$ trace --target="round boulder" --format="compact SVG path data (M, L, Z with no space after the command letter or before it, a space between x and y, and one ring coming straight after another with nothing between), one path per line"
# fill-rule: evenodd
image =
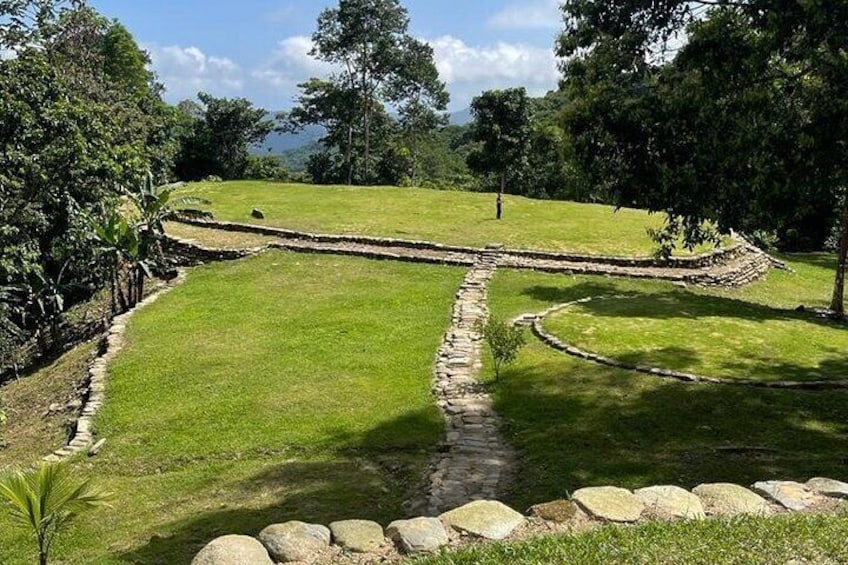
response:
M422 517L408 520L399 520L391 523L387 529L387 536L394 541L404 553L410 554L436 551L441 547L448 544L449 540L445 527L439 519Z
M324 526L295 521L268 526L259 535L259 539L268 551L272 558L278 562L285 563L311 560L318 554L329 547L331 537L330 530Z
M605 487L590 487L577 490L572 496L573 500L591 516L599 520L610 522L632 523L638 521L645 508L644 503L628 490L621 488L609 486Z
M330 529L334 542L341 547L356 553L371 553L379 550L385 540L383 530L381 526L375 522L364 520L346 520L330 523Z
M216 539L205 546L192 560L191 565L274 565L265 548L259 541L252 537L240 535L227 535Z

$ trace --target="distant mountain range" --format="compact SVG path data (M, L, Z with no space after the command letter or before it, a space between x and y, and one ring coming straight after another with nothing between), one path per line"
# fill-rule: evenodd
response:
M281 133L271 133L263 144L253 148L252 152L256 155L263 155L268 154L285 156L290 153L308 146L312 147L316 146L316 142L323 137L325 130L319 126L309 126L297 134ZM470 108L449 114L449 124L454 125L465 125L474 120Z

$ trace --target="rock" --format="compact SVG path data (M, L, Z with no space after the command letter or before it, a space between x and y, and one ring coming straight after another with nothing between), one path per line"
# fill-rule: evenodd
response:
M190 565L274 565L265 548L259 541L251 537L239 535L229 535L215 539L203 548L192 561Z
M272 558L278 562L284 563L310 560L322 551L329 547L331 536L330 530L324 526L309 524L297 521L292 521L285 523L268 526L259 535L259 539L265 547Z
M807 488L814 492L830 497L837 498L848 498L848 483L843 482L827 478L813 478L806 483Z
M265 215L264 214L261 210L257 209L253 209L251 213L251 216L256 219L265 219Z
M81 409L83 405L83 401L78 398L70 401L65 405L65 409L69 410L73 410L73 411Z
M626 489L615 487L591 487L578 490L572 495L572 499L594 518L606 521L631 523L638 521L645 507L642 501Z
M758 482L752 485L752 490L768 499L773 500L788 510L799 511L804 510L816 502L816 497L809 489L800 483L788 481L767 481L763 482Z
M394 541L402 552L410 554L435 551L449 542L448 535L442 522L435 518L416 518L408 520L399 520L391 523L386 530L388 537Z
M363 520L346 520L331 523L329 527L333 539L336 544L342 547L358 553L364 553L377 552L385 540L383 530L381 526L375 522Z
M633 494L642 501L646 508L655 513L659 517L669 519L705 519L705 512L700 499L690 492L676 486L654 486L637 490Z
M715 515L733 516L744 514L767 515L769 511L768 503L763 498L747 489L738 485L727 483L717 483L713 484L702 484L692 490L701 500L708 514Z
M578 509L574 502L566 500L559 500L537 505L530 508L527 513L531 516L552 522L559 523L566 523L576 516Z
M107 440L106 438L102 438L93 445L88 451L87 456L92 457L98 455L100 451L105 444Z
M501 540L510 535L519 525L523 524L525 519L520 513L497 501L481 501L472 502L443 514L439 517L447 524L460 532L466 532L475 536L493 540Z

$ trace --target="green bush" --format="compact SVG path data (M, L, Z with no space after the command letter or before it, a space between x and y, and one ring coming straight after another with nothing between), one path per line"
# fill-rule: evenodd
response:
M490 317L485 324L481 322L478 326L478 330L482 333L490 349L494 363L495 378L499 380L502 367L515 361L520 350L525 344L523 329L508 323L496 317Z
M263 156L249 156L247 166L245 172L245 178L253 180L285 181L289 179L288 171L281 157L273 155L265 155Z

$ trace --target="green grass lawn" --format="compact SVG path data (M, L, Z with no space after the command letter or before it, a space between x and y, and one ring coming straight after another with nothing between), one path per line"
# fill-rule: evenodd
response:
M72 536L58 548L58 563L186 563L208 540L226 533L255 534L268 524L293 519L324 521L360 516L385 522L403 514L401 503L421 474L443 432L443 422L429 391L434 353L449 322L451 302L464 272L460 269L270 252L244 261L201 267L190 272L188 281L133 318L127 332L128 345L111 368L107 402L96 422L97 433L109 441L99 457L74 462L75 470L116 494L112 509L99 510L80 521ZM0 514L0 564L32 563L29 540Z
M762 390L743 387L696 385L669 382L568 357L530 338L527 346L494 387L496 409L507 421L510 440L521 451L523 467L509 501L519 508L560 497L582 487L611 484L632 488L669 483L692 487L702 482L729 481L744 484L766 479L806 480L819 474L848 479L848 394L844 391L811 392ZM667 283L580 277L500 270L495 276L490 291L491 311L504 319L587 296L627 292L658 299L683 291ZM753 305L773 294L782 308L800 302L811 304L830 295L825 262L813 266L801 256L792 260L796 273L772 272L766 280L740 291L693 291L696 300L714 299L719 305L730 299ZM691 328L677 335L677 346L688 348L698 327L696 320ZM796 336L802 342L807 322L800 322ZM774 360L774 371L785 370L779 358Z
M443 192L416 188L319 186L243 181L239 182L189 184L184 194L201 196L212 201L211 209L219 220L254 223L311 232L367 235L436 241L440 243L481 247L491 243L501 243L513 248L530 248L612 255L651 256L656 248L646 233L646 228L661 226L662 216L629 209L615 210L608 206L552 201L540 201L514 196L506 196L504 220L495 220L495 195L463 192ZM262 210L267 220L260 221L250 218L254 207Z
M848 345L848 327L788 310L778 310L737 300L701 295L676 290L666 292L645 294L635 293L620 297L601 299L571 306L552 315L543 322L545 328L568 343L590 352L599 352L608 357L633 364L654 366L715 377L769 381L791 380L795 381L848 380L848 358L844 355Z
M632 565L636 564L653 565L784 565L788 563L833 564L848 562L848 545L845 541L848 530L848 514L830 517L797 515L774 518L751 518L670 523L649 523L634 527L608 527L578 536L556 536L518 543L505 543L480 546L420 561L420 565L572 565Z

